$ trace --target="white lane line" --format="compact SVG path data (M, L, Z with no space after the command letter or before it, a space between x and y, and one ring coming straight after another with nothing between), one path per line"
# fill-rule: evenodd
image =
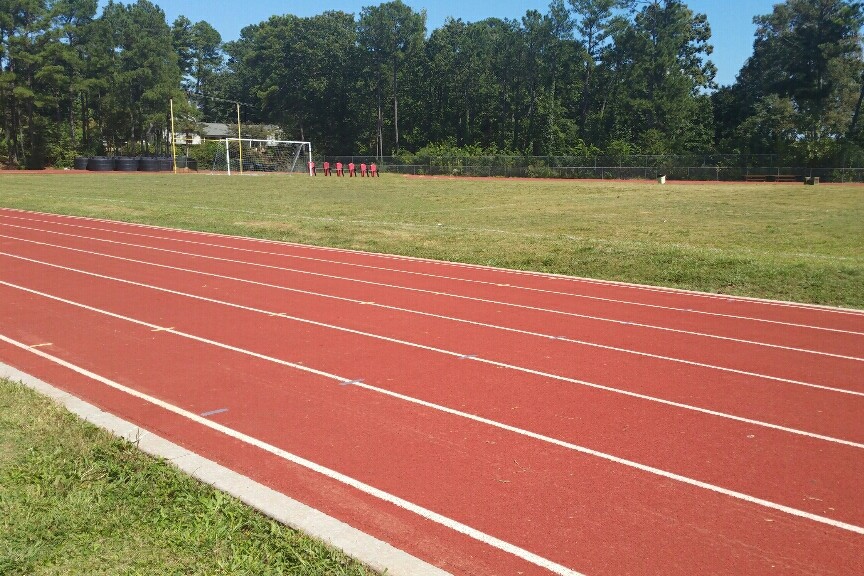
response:
M647 285L628 282L574 276L526 270L520 270L468 263L445 261L413 256L356 250L240 236L139 223L11 208L0 208L0 212L9 211L25 214L29 216L36 215L52 218L43 222L65 224L56 220L63 219L90 222L97 222L114 226L155 230L166 233L257 243L280 247L290 246L310 251L329 252L390 260L426 263L440 267L464 268L495 272L507 275L524 276L556 280L577 284L609 285L650 292L679 294L711 300L738 301L776 307L818 311L845 315L864 316L864 310L824 305L734 295L716 294L679 288ZM96 198L100 200L115 200L117 199ZM33 218L18 218L30 221ZM104 231L115 231L113 228Z
M345 302L374 306L379 308L423 316L514 333L561 341L591 347L715 370L834 392L859 396L864 396L863 392L833 387L802 381L720 366L607 345L575 339L564 336L547 334L432 313L406 308L321 293L251 280L135 259L82 249L30 240L20 239L26 242L92 255L171 270L195 274L317 297ZM285 313L271 313L270 316L287 317Z
M9 344L36 354L42 358L117 390L142 400L201 425L274 455L292 463L301 466L403 509L502 551L563 576L583 576L574 570L469 526L344 474L267 443L254 437L208 419L203 415L199 415L155 397L118 383L62 359L28 347L0 333L0 340ZM841 522L837 527L843 529Z
M472 360L494 366L554 380L588 387L625 396L641 399L695 412L727 419L838 444L864 449L864 444L856 442L730 414L607 386L478 357L474 357ZM106 280L110 280L129 285L136 286L261 314L270 315L269 311L168 289L44 262L18 256L11 256L19 259ZM285 316L286 320L293 321L406 346L459 358L461 353L329 324L291 316ZM116 314L0 280L0 284L112 316L127 318ZM179 333L170 329L170 333ZM149 326L155 326L145 322Z
M257 263L155 247L51 231L52 234L104 243L211 260L286 272L394 289L503 306L604 322L621 325L640 327L644 328L751 345L858 361L864 361L864 358L814 350L755 341L712 334L665 327L642 323L618 320L590 315L487 299L425 289L415 288L357 279L353 278ZM67 247L33 240L0 234L0 238L6 238L60 248Z
M552 290L487 281L405 270L298 255L267 251L167 237L156 237L151 235L50 221L39 221L41 222L101 232L147 238L147 239L181 243L278 257L295 259L388 272L483 285L502 287L509 287L519 290L575 298L580 298L611 303L719 317L831 332L860 335L864 335L864 332L819 326L740 315L714 312L639 302L627 300ZM39 231L50 233L60 233L55 231L40 229ZM91 237L83 237L92 240L107 240Z
M290 246L310 251L329 252L391 260L427 263L434 266L473 269L504 274L558 280L576 284L609 285L642 291L666 294L680 294L704 299L759 304L768 307L776 307L818 311L845 315L864 316L864 310L814 304L732 295L716 294L678 288L646 285L629 282L599 279L533 271L519 270L467 263L445 261L419 257L312 245L290 242L239 236L138 223L134 223L105 219L10 208L6 209L0 208L0 212L4 211L12 211L30 216L35 215L54 218L43 222L66 224L56 220L63 219L90 222L98 222L115 226L155 230L165 233L250 242L282 247ZM109 232L123 232L113 229L103 229ZM18 218L29 221L33 218ZM144 237L155 238L151 234Z
M130 258L60 245L22 239L22 241L70 251L170 270L188 273L290 292L343 302L374 306L379 308L486 328L575 344L693 366L822 390L864 397L864 392L828 386L704 363L591 342L558 335L553 335L454 317L406 308L321 293L235 277ZM287 317L285 312L269 314L275 317Z
M558 439L444 406L421 400L332 374L182 332L171 331L176 335L278 364L315 374L342 383L349 382L354 386L382 394L414 404L503 430L654 475L706 490L732 498L847 531L864 535L864 527L851 524L801 510L705 482ZM382 492L383 496L379 496L376 489L303 459L298 463L332 477L330 473L339 475L337 479L362 490L369 489L377 492L366 492L386 500L389 496L411 506L415 505ZM23 290L79 307L144 326L150 324L139 320L96 309L85 305L27 289ZM1 340L82 373L78 367L39 350L30 348L0 333ZM104 383L161 406L173 406L137 391L109 381ZM181 414L193 416L195 421L209 426L212 422L185 410ZM260 447L257 439L249 438L255 442L248 442ZM441 520L434 521L447 525ZM357 482L360 486L350 483Z
M37 214L131 227L224 239L243 240L253 243L264 243L282 247L289 246L315 251L325 251L397 260L416 261L441 266L474 269L501 273L568 281L575 283L619 286L648 292L680 294L722 301L738 301L789 308L855 315L864 315L864 311L821 305L738 296L714 294L674 288L644 285L617 281L604 280L530 271L526 271L455 262L451 262L408 256L325 247L288 242L280 242L263 239L170 228L134 223L52 214L24 212L30 214ZM161 237L150 234L139 234L120 230L70 224L53 220L34 220L40 222L104 232L137 236L151 239L194 244L205 246L330 263L453 280L501 286L512 286L506 284L397 269L276 252L269 252L234 246L193 241L169 236ZM846 332L840 329L772 320L748 316L733 315L607 298L512 285L520 289L621 303L659 308L763 322L775 323L819 330ZM17 217L17 219L32 221L31 219ZM854 335L860 332L851 331Z

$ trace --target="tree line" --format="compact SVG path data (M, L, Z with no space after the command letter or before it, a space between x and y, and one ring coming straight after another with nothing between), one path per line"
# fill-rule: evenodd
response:
M358 15L333 10L307 18L281 14L242 29L239 39L226 43L210 24L181 16L169 24L163 11L149 0L126 4L110 1L99 13L97 0L0 0L0 162L13 166L69 165L75 155L164 153L170 120L167 102L173 100L178 132L196 131L200 122L236 122L238 101L242 123L279 125L286 139L312 140L321 153L387 155L422 152L530 155L727 154L776 154L802 165L847 165L864 161L861 111L864 89L861 29L864 22L863 3L851 0L787 0L757 19L752 53L730 86L716 86L709 21L679 0L552 0L545 13L531 9L517 19L488 18L474 23L450 18L440 27L428 32L425 15L397 0L363 8Z

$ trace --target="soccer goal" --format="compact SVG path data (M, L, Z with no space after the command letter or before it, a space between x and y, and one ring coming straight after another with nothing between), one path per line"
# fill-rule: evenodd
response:
M215 155L212 167L212 172L225 172L229 175L258 172L269 172L310 174L309 164L312 160L311 142L252 139L226 138L224 142L224 148L220 148Z

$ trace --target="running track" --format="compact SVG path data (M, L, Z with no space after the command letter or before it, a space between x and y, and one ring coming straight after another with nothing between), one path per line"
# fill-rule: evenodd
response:
M748 299L231 237L0 208L0 359L442 568L456 574L775 574L864 574L864 312Z

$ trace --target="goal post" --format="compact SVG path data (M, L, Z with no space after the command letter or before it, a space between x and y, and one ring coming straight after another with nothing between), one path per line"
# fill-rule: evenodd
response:
M270 172L300 174L304 173L311 174L309 166L312 161L312 149L311 142L305 141L292 141L238 138L225 138L224 145L216 153L213 161L212 172L224 172L230 175L257 172Z

